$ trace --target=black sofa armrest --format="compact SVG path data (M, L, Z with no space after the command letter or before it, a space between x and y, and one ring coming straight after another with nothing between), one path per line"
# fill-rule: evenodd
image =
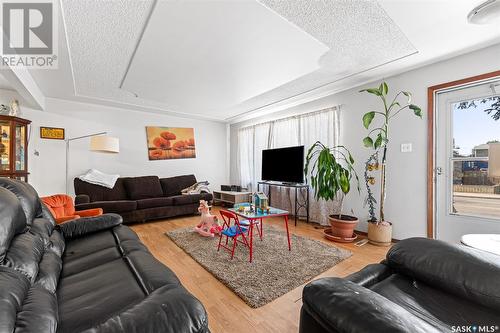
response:
M355 333L378 332L405 333L410 332L420 333L445 332L449 327L434 327L409 312L405 309L382 296L353 282L339 278L324 278L312 282L305 286L303 292L303 306L305 311L320 324L325 328L325 332L344 332Z
M202 304L181 286L175 285L167 285L155 290L139 303L110 318L106 321L102 323L98 323L89 331L96 332L116 333L121 332L155 332L176 333L180 332L187 333L209 333L207 314Z
M94 217L84 217L68 221L57 226L62 233L64 237L69 239L76 238L95 232L108 229L116 226L122 224L122 217L119 215L110 213Z
M98 208L102 208L103 205L101 200L96 202L83 203L75 204L75 209L76 211L83 210ZM109 203L113 201L111 201L106 201L106 203Z
M75 205L84 204L90 203L90 197L88 195L84 194L78 194L80 195L76 195L75 200Z
M379 282L390 276L394 272L386 264L382 263L378 264L372 264L368 265L359 271L353 273L346 277L346 279L357 284L366 288L369 288Z
M450 293L493 309L500 309L500 261L497 255L460 245L447 243L443 241L424 238L410 238L401 241L394 245L387 254L387 263L394 271L423 282L438 289L441 289Z

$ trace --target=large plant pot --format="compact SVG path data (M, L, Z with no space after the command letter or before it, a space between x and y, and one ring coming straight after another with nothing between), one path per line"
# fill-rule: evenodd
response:
M368 225L368 237L369 243L374 245L381 246L390 246L392 239L392 223L385 221L377 224L369 222Z
M353 238L354 230L359 220L355 217L347 215L329 215L329 219L331 226L331 235L341 238L346 239Z

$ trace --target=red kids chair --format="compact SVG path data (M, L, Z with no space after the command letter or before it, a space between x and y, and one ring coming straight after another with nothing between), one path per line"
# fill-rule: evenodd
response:
M63 194L57 194L52 196L42 197L41 199L43 203L47 206L49 210L55 218L57 224L65 222L69 220L76 219L82 217L87 217L98 216L103 214L103 210L100 208L98 208L76 211L71 197L67 195Z
M238 216L234 213L226 210L219 211L223 221L222 231L220 235L217 251L219 251L221 247L232 253L231 254L231 259L233 259L236 246L238 242L242 243L245 247L250 247L247 238L244 236L248 228L244 227L239 224ZM229 238L232 238L233 242L232 248L228 247L228 242ZM225 236L225 244L222 244L222 237ZM237 238L243 238L241 240ZM233 222L233 225L230 224Z

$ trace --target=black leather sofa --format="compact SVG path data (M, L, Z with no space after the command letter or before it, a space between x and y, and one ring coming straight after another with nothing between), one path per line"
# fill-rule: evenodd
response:
M75 201L75 207L78 211L93 208L102 208L105 213L115 213L121 215L124 223L144 222L150 220L160 219L183 215L196 214L200 200L212 201L212 193L205 193L189 195L182 195L181 191L197 182L195 175L184 175L175 177L161 178L154 176L130 177L119 178L112 189L88 183L75 177L74 184L76 196Z
M207 315L201 303L185 290L173 272L153 257L131 229L121 224L121 216L114 214L106 214L99 217L78 219L56 226L53 217L45 206L41 203L35 190L27 183L0 177L0 332L152 332L208 332Z
M461 246L423 238L411 238L399 242L390 249L383 263L370 265L346 278L322 278L307 284L303 291L303 305L301 310L300 333L339 332L381 332L385 333L400 332L498 332L500 325L500 256Z

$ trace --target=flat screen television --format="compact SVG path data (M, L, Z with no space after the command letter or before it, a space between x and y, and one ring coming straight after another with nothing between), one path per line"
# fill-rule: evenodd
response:
M275 181L287 183L303 183L304 179L303 169L304 167L304 146L296 146L291 147L263 150L262 153L262 180L267 181Z

